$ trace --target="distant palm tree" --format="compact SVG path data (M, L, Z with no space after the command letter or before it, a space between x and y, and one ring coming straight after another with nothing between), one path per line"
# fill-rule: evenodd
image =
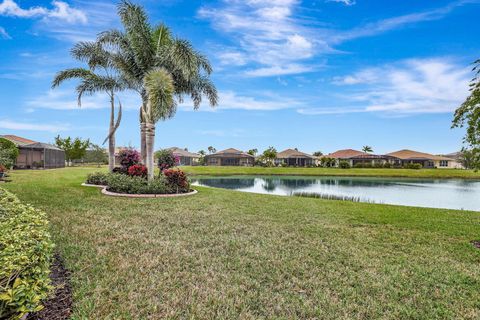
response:
M365 145L367 146L363 146L362 151L368 153L374 152L373 151L373 150L371 146Z
M110 97L110 119L109 132L103 143L109 140L109 170L112 171L115 166L115 133L120 124L122 115L122 107L119 101L119 107L118 114L115 121L115 93L123 90L128 87L128 82L123 78L112 68L114 57L112 54L103 49L101 45L97 42L80 42L72 48L71 53L74 58L88 64L88 69L84 68L73 68L64 70L57 73L52 83L52 88L56 88L62 83L67 80L74 79L79 79L80 83L76 88L78 96L78 105L81 106L82 98L85 94L91 95L98 92L104 92Z
M142 102L140 114L141 148L142 158L148 169L149 179L153 179L153 149L155 133L155 124L161 120L166 120L175 116L177 103L182 103L185 95L190 97L196 110L202 102L202 97L206 96L212 106L216 106L218 98L216 89L208 76L212 73L212 68L207 58L195 50L188 41L173 37L168 27L161 24L155 27L151 26L144 8L127 1L121 1L118 7L118 12L125 32L114 30L107 31L100 34L98 40L105 45L113 46L121 58L116 60L115 66L133 85L134 90L140 95Z
M257 152L258 154L258 149L254 148L255 149L250 149L247 153L253 156L256 156Z
M205 156L206 154L207 153L203 150L199 150L201 151L198 151L198 154L202 155L200 156Z
M212 154L216 152L216 149L214 147L210 146L207 148L210 154Z

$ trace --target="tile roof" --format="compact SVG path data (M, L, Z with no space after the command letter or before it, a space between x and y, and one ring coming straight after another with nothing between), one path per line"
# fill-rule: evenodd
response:
M18 146L28 145L29 144L36 143L36 141L35 141L21 137L14 135L1 135L0 137L10 140Z
M439 156L427 153L424 153L416 151L405 149L394 152L386 154L389 156L392 156L398 158L402 160L451 160L453 159L442 156Z
M315 157L306 153L293 149L287 149L278 153L277 156L278 159L293 158L315 158Z
M167 148L167 150L171 151L174 155L185 157L199 158L200 156L199 154L190 152L180 148L176 147Z
M229 148L221 151L219 151L213 154L207 155L208 156L227 156L234 155L250 157L254 158L255 157L251 155L242 151L233 148Z
M368 153L356 150L350 149L342 149L344 150L339 150L334 152L327 155L327 157L339 159L348 159L354 157L371 155Z

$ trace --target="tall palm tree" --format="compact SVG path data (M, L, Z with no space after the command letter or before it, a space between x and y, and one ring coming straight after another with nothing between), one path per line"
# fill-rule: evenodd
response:
M367 146L363 146L362 151L366 153L370 153L374 151L373 150L371 146L365 145Z
M101 33L98 38L99 42L114 48L117 59L115 66L132 85L131 89L135 90L141 97L140 118L141 144L142 158L148 169L150 179L153 179L153 154L147 150L153 149L156 122L163 120L167 120L175 115L177 103L182 103L185 96L189 96L195 109L199 107L204 96L209 100L211 106L215 106L218 100L217 91L209 77L212 71L211 66L207 58L195 50L188 41L173 37L169 29L165 25L151 26L145 11L141 6L135 5L128 1L121 1L118 7L118 13L125 31L112 30ZM170 80L173 86L172 100L166 98L170 88Z
M115 166L115 133L120 124L122 115L122 107L120 102L117 116L115 121L115 93L119 91L124 90L127 86L127 82L119 76L118 76L113 68L113 64L114 56L110 53L102 48L101 44L97 42L80 42L72 48L71 53L74 58L80 61L87 63L89 68L73 68L64 70L57 73L52 83L52 88L56 88L62 83L67 80L74 79L79 79L81 83L76 86L76 91L78 95L78 105L81 106L82 98L85 94L90 95L99 92L104 92L109 96L110 102L110 117L109 132L103 143L109 140L109 170L112 171Z

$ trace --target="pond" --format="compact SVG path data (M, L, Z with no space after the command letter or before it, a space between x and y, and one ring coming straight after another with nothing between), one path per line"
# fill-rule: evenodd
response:
M206 176L191 178L193 185L213 187L254 193L283 195L288 196L297 193L314 193L326 196L334 196L350 198L355 198L362 202L367 202L424 207L480 211L480 180L442 179L381 178L361 177L319 177L291 176L229 176L215 177Z

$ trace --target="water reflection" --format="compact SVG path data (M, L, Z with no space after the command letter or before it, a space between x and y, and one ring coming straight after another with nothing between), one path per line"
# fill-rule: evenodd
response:
M405 179L397 178L334 177L309 177L287 176L229 176L227 177L204 177L192 179L193 184L212 187L258 193L284 195L290 195L295 192L314 192L342 196L354 196L380 203L442 208L475 210L480 211L480 181L464 180Z

